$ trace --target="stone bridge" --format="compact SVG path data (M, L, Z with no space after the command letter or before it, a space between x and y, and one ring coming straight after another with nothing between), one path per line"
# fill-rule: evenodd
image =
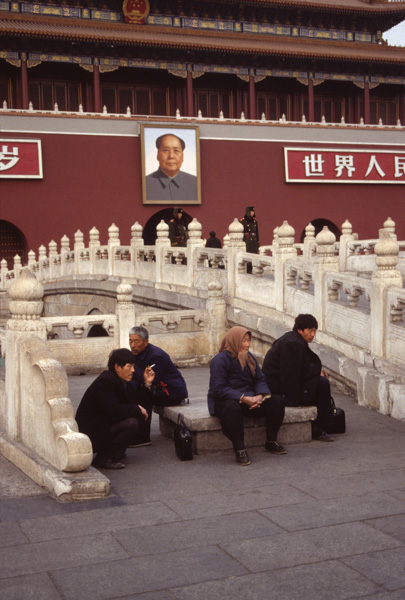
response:
M143 324L149 329L152 341L167 350L179 365L206 364L215 353L226 329L234 324L244 325L252 331L252 350L260 361L273 341L291 327L296 315L301 312L314 313L319 323L315 348L335 383L357 396L358 402L399 419L405 419L405 335L404 308L405 242L396 239L394 222L389 218L373 239L360 241L348 221L343 223L340 241L326 227L315 238L313 225L307 225L304 243L295 243L293 230L286 221L274 231L273 244L261 248L259 255L246 254L242 226L238 220L231 223L222 249L207 249L201 237L201 225L194 219L190 225L187 248L170 247L167 224L162 221L157 227L157 239L154 246L145 246L142 237L142 225L132 225L130 245L122 245L116 225L109 227L107 245L101 244L98 230L92 228L86 246L82 231L75 232L73 249L67 236L62 237L59 250L55 241L29 254L28 268L23 268L18 256L11 271L1 262L0 303L4 326L0 331L1 352L5 360L5 379L0 381L1 408L0 419L2 452L37 481L60 496L92 497L106 493L109 481L90 467L92 451L89 439L78 432L67 388L67 373L98 371L105 367L109 352L114 348L128 345L128 331L134 324Z

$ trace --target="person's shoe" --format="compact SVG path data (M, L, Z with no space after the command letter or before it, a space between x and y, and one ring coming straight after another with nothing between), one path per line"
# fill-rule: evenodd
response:
M129 444L128 447L131 448L136 448L151 445L151 441L149 437L139 435L134 438L133 443Z
M110 458L106 459L97 459L97 458L93 461L92 465L97 468L116 470L125 468L125 465L123 463L114 461Z
M319 430L318 432L314 433L313 438L314 439L319 441L328 442L333 442L334 440L335 439L326 432L327 431Z
M246 466L250 465L250 460L247 452L244 448L243 450L236 450L235 452L236 458L236 462L242 466Z
M280 455L286 454L287 452L286 448L281 445L276 441L266 441L265 444L265 450L272 453Z

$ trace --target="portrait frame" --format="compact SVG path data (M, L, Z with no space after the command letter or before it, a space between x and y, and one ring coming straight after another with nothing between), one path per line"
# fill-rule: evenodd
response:
M201 205L201 183L200 160L199 126L155 125L141 124L140 128L142 168L142 200L145 205L172 205L176 206L187 205ZM187 185L182 189L175 186L170 193L158 180L157 173L160 166L157 155L156 139L164 135L173 135L184 141L183 160L180 171L187 180ZM177 188L179 192L179 197L175 197Z

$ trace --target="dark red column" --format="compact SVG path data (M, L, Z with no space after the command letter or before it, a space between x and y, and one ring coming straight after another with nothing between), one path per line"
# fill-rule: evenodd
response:
M187 116L190 117L196 116L194 114L194 110L193 87L192 74L191 70L188 70L187 73L186 87L187 105Z
M21 77L20 79L21 87L21 108L27 110L28 110L29 106L28 83L28 78L27 59L26 54L22 52L21 57L21 69L20 73ZM38 109L40 107L34 107L34 109Z
M313 81L312 77L308 77L308 111L307 120L310 122L314 122L314 88Z
M365 124L370 124L370 93L369 82L365 80L364 87L364 115L363 119Z
M256 119L256 107L255 90L255 86L254 75L250 74L249 77L249 119L253 119L252 120Z
M93 71L93 111L96 113L102 113L101 101L100 78L100 74L98 62L94 64Z

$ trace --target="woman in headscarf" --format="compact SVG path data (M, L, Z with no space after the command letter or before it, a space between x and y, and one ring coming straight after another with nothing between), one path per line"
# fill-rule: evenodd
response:
M286 454L286 449L277 442L277 435L284 418L284 400L279 396L271 395L264 376L255 358L249 351L251 339L251 332L242 326L235 326L230 329L221 342L218 354L212 359L210 367L210 383L208 395L208 406L210 414L219 417L224 435L230 439L234 448L237 463L244 465L250 465L250 460L245 447L243 417L266 417L266 435L265 450L277 454Z

